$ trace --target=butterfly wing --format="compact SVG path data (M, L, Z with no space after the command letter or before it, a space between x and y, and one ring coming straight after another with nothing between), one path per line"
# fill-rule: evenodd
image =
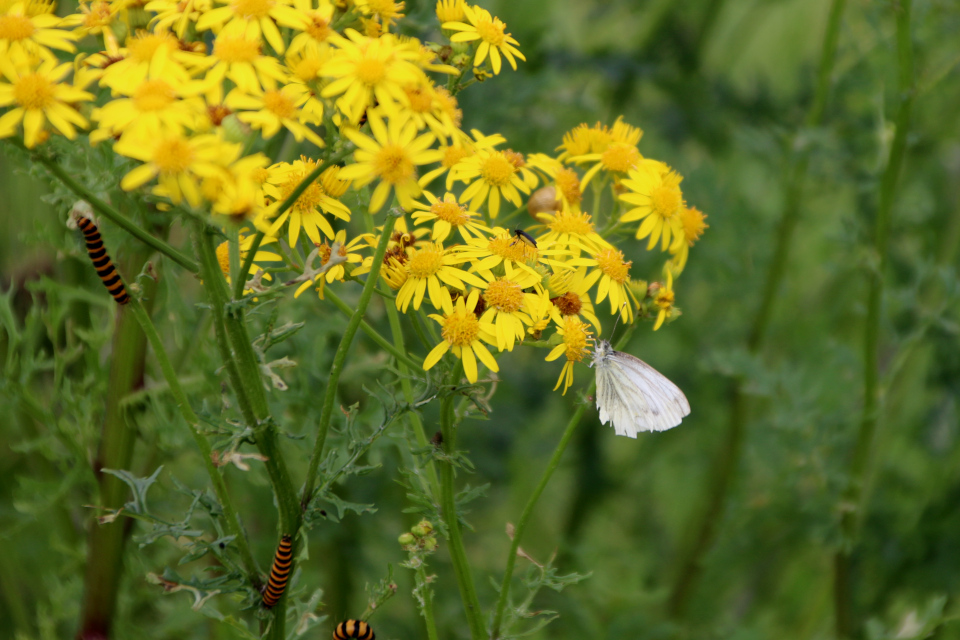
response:
M637 433L644 431L661 431L677 426L690 411L689 403L681 390L668 379L647 364L631 355L616 351L612 351L596 363L597 387L597 404L602 423L612 422L617 434L635 438Z

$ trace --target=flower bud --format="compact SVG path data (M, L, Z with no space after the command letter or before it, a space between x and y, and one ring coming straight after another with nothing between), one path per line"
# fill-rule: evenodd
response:
M416 543L416 538L411 533L405 532L398 537L398 543L405 547L411 546Z

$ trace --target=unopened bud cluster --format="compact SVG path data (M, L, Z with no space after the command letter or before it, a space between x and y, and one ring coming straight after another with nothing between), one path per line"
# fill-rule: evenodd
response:
M415 569L423 563L423 557L432 553L438 548L438 542L434 533L434 528L431 522L427 520L423 520L398 537L398 541L401 545L410 555L409 561L404 565Z

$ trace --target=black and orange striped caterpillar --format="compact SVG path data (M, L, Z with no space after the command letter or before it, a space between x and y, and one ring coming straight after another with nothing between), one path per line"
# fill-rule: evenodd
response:
M340 623L336 628L333 635L333 640L348 640L352 639L365 640L375 640L376 636L371 627L366 622L351 619Z
M270 609L278 602L284 591L289 577L292 561L292 538L288 535L283 535L275 555L268 582L263 593L263 606Z
M81 216L76 216L76 222L84 235L88 254L100 278L117 303L121 305L127 304L130 299L120 275L113 264L104 246L101 235L96 225L88 218Z

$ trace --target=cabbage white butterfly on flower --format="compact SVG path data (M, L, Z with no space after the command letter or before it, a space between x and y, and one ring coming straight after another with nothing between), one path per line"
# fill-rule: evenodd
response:
M599 340L594 350L593 360L590 366L595 368L596 378L596 403L602 424L612 423L617 435L635 438L639 431L662 431L678 425L690 412L690 406L683 392L667 378L639 359L629 354L614 350L609 341Z

